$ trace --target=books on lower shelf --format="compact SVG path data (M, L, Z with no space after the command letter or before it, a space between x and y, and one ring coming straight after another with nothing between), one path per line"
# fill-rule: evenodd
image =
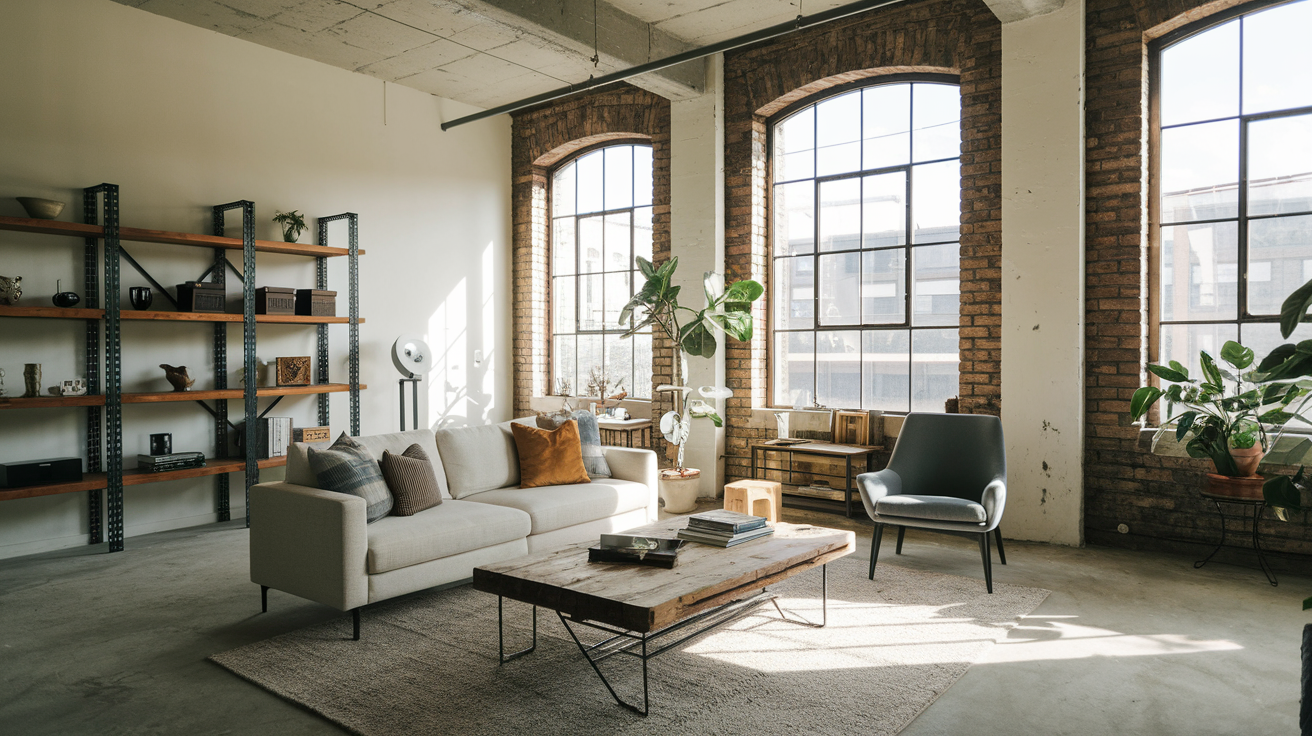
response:
M255 450L256 459L265 459L287 455L289 446L293 441L292 417L262 417L257 420ZM244 426L241 434L244 438Z
M183 452L164 455L147 455L141 454L137 455L138 469L149 472L163 472L193 468L204 467L206 463L205 454L198 452Z
M683 545L683 540L677 539L621 534L603 534L598 545L589 548L589 562L633 563L666 568L673 568L678 563L678 553Z

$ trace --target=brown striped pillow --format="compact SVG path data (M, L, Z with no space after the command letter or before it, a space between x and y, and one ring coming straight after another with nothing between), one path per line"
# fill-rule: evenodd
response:
M393 454L385 450L380 462L381 470L387 485L394 498L393 516L409 516L441 504L442 498L431 460L418 444L413 444L400 455Z

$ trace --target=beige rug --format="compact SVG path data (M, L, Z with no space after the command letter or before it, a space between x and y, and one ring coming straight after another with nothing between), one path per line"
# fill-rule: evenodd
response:
M527 736L598 734L896 734L952 685L984 651L1048 596L1047 590L998 584L989 596L981 579L914 571L882 563L873 582L866 578L866 561L847 557L829 565L829 615L827 628L816 629L783 622L772 605L650 661L651 715L645 719L615 705L554 614L539 611L539 647L534 653L500 667L497 662L496 598L466 586L407 597L365 609L362 641L351 641L350 616L213 656L219 665L354 732L368 736L411 734L497 734ZM818 621L820 574L816 570L772 587L785 611ZM601 663L619 692L641 702L640 662L617 655ZM529 642L529 607L507 600L507 651Z

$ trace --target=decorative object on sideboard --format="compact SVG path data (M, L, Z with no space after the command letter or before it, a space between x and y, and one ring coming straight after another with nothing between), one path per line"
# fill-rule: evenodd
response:
M23 207L29 216L35 219L54 220L61 214L66 205L63 201L29 197L17 197L16 199Z
M293 428L292 433L292 441L297 442L312 443L317 442L328 441L332 439L331 430L328 426L320 426L316 427L311 427Z
M296 298L294 289L285 287L276 287L265 286L256 289L256 298L255 313L267 315L294 315L296 311Z
M336 317L336 291L308 289L296 289L295 294L295 314L306 316L317 316Z
M165 377L173 387L175 392L180 392L189 390L196 380L189 377L186 366L171 366L167 364L159 364L159 367L165 371Z
M777 424L777 434L776 439L790 439L789 433L790 415L787 411L782 411L773 413Z
M76 378L61 381L57 388L60 396L81 396L87 394L87 386L86 379L82 378Z
M41 379L42 374L40 363L31 363L25 364L24 371L24 378L25 392L22 398L37 398L40 394L42 382Z
M424 340L417 335L411 334L401 334L393 344L392 357L394 365L404 378L399 379L400 425L401 432L406 430L404 399L404 387L407 382L412 385L412 413L415 429L418 429L418 383L433 367L432 351Z
M130 302L133 308L140 311L144 311L149 309L153 302L153 290L149 287L144 287L138 286L129 288L129 294Z
M226 297L224 284L192 281L177 285L177 297L178 308L180 312L222 313L226 312Z
M77 293L69 291L62 291L62 281L57 278L57 292L52 298L52 302L56 307L65 308L71 308L76 306L82 300Z
M7 277L0 275L0 305L17 305L22 295L22 276L11 277Z
M282 229L284 241L290 243L295 243L303 232L308 229L303 216L295 210L288 212L284 212L278 211L272 219L275 222L279 223Z
M171 433L156 433L149 436L149 454L153 456L167 455L172 454L172 437Z
M280 357L276 359L276 382L278 386L307 386L311 384L311 356L296 356L294 357Z

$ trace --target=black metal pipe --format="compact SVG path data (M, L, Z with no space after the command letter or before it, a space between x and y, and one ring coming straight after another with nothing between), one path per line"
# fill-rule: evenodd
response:
M730 39L680 53L675 55L604 75L517 101L442 123L441 128L445 131L457 126L495 116L514 112L586 90L621 81L715 54L721 53L864 12L902 3L906 0L857 0L859 1L808 16L799 16L793 20Z

